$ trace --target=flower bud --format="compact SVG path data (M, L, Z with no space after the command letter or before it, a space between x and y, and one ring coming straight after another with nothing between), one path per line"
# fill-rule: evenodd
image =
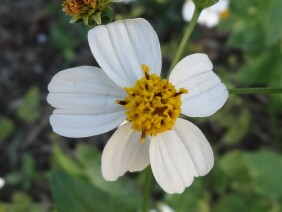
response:
M115 2L115 0L65 0L63 3L63 11L65 11L66 15L68 15L72 16L71 23L78 23L83 22L86 26L90 27L94 27L101 24L107 24L111 22L113 18L114 14L113 10L110 6L111 3Z
M195 4L196 8L200 9L204 9L213 5L219 1L217 0L193 0L194 4Z

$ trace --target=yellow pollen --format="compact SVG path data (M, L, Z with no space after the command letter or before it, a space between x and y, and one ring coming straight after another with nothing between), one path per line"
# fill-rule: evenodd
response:
M65 0L62 5L64 10L65 11L67 15L79 15L86 12L88 10L95 11L97 3L97 0Z
M223 19L225 19L229 18L230 14L230 11L227 9L225 10L224 11L220 13L220 17Z
M155 136L160 133L171 130L174 125L177 118L178 118L181 111L181 95L189 92L187 89L182 88L177 91L175 87L169 81L165 79L161 79L159 75L154 74L150 74L150 69L147 65L143 64L141 67L143 71L145 76L138 80L136 82L134 86L130 88L124 88L128 95L122 100L117 100L116 103L122 105L127 111L127 120L132 122L132 128L141 133L141 141L144 142L147 135Z
M62 5L66 14L71 15L79 15L77 14L81 13L82 6L81 5L81 1L79 0L67 0L69 1L64 1Z

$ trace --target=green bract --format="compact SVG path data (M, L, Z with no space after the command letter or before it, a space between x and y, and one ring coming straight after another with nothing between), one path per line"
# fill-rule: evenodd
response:
M213 5L219 1L217 0L193 0L193 1L195 5L198 9L204 9Z

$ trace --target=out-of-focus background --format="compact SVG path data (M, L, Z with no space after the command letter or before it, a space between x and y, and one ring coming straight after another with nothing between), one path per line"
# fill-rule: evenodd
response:
M0 13L0 212L25 212L58 211L66 212L87 211L137 211L141 204L144 172L127 174L115 182L107 182L102 179L100 168L100 158L104 145L113 132L84 139L70 139L53 134L48 120L53 109L46 103L47 86L53 76L60 70L81 65L97 65L90 51L87 41L87 28L79 24L69 24L70 17L64 15L61 6L62 2L53 0L1 0ZM162 212L163 205L168 206L176 211L212 211L221 212L254 211L282 211L282 94L271 95L231 95L223 109L211 117L191 119L206 135L215 153L215 166L207 176L196 178L193 184L181 195L170 195L163 193L157 183L153 182L150 207ZM209 28L197 25L185 54L200 52L207 53L214 64L214 70L226 84L228 88L241 87L282 87L282 0L231 0L229 8L229 16L224 16L217 27ZM183 21L182 14L183 0L141 0L128 4L114 4L116 19L144 17L153 25L159 36L162 47L164 71L168 69L187 23Z

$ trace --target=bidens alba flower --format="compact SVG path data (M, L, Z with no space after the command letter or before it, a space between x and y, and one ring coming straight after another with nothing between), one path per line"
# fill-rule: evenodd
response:
M0 189L2 189L3 188L5 184L5 180L4 179L0 177Z
M198 23L209 28L215 27L219 22L221 17L222 18L227 18L229 15L229 9L228 11L229 1L227 0L219 0L219 2L210 7L205 9L202 11L198 20ZM195 5L192 0L186 0L185 4L184 4L182 12L184 20L188 22L192 20L193 13L195 9Z
M50 118L54 132L67 137L86 137L100 134L118 128L106 145L102 155L102 173L104 178L109 181L113 181L128 171L132 172L144 170L150 163L154 175L160 186L168 193L181 193L186 187L191 185L194 178L208 173L214 164L214 158L212 150L207 140L201 131L194 125L188 121L178 118L180 113L193 117L203 117L211 115L223 106L228 96L227 90L225 86L212 70L212 64L205 54L194 54L185 58L176 65L168 80L161 78L161 56L159 40L154 30L146 20L141 19L119 21L89 30L88 37L91 50L102 69L88 66L84 66L63 70L54 76L48 87L49 91L48 102L56 108Z

